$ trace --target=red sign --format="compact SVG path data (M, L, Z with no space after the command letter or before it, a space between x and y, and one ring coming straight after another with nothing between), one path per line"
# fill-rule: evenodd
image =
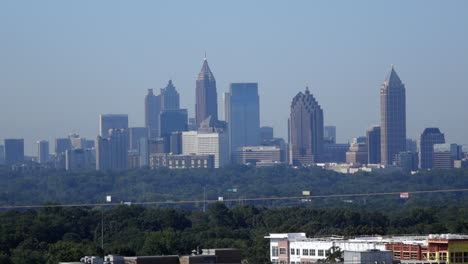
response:
M400 193L400 198L407 199L409 198L409 193Z

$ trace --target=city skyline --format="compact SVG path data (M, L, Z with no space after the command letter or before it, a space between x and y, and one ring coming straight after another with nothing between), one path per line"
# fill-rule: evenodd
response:
M231 6L229 12L213 1L209 8L212 12L201 18L193 12L201 9L189 2L189 11L174 12L176 5L147 3L147 8L130 7L124 4L111 6L107 23L97 16L109 7L105 4L79 5L67 6L50 0L57 5L33 4L25 10L15 3L5 3L0 13L1 30L6 47L0 54L3 59L0 68L4 74L0 79L3 94L0 100L0 112L9 114L0 116L0 138L24 138L26 155L36 155L35 141L46 140L50 142L75 132L88 139L94 139L98 133L98 115L107 113L129 114L129 127L144 127L144 118L141 100L148 88L159 89L165 87L170 78L180 93L181 108L188 108L190 118L194 116L194 83L205 49L212 70L216 73L219 116L223 116L222 93L228 91L229 83L242 82L255 82L259 84L261 126L274 126L276 136L287 138L288 102L298 90L308 85L320 101L326 115L325 125L335 125L337 129L337 142L346 142L355 137L365 135L366 128L379 124L379 88L390 64L395 64L407 87L407 137L417 139L425 127L439 127L445 134L447 143L468 144L468 125L463 116L464 100L468 93L462 86L468 82L468 55L464 47L468 46L468 37L461 33L468 26L468 18L462 14L467 4L462 1L455 1L450 5L441 5L434 1L417 1L390 6L364 1L351 3L358 10L353 14L346 13L347 8L336 10L325 4L301 2L294 6L268 1L269 14L261 13L262 4L241 2ZM235 12L243 11L245 19L241 21L235 20ZM226 19L217 24L211 21L227 15ZM84 13L91 16L89 22L81 20ZM395 40L396 35L405 40L404 44ZM171 40L161 44L160 37ZM398 11L398 18L388 15ZM120 35L128 35L127 40L121 39ZM246 37L251 39L248 44L243 42ZM30 38L36 38L32 46ZM187 45L187 39L194 41ZM201 27L208 24L213 27Z

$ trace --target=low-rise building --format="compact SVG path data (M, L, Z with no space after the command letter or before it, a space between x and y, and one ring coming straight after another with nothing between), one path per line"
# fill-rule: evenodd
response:
M437 235L407 236L395 236L383 237L379 236L348 238L332 236L333 237L324 237L310 238L306 237L305 233L273 233L265 237L270 240L270 261L273 263L285 264L289 263L293 264L313 262L325 259L332 249L339 249L343 251L351 251L386 250L392 252L393 260L398 261L403 264L457 264L468 263L468 235L449 234Z
M240 147L235 151L234 156L236 163L241 164L250 164L254 165L258 162L264 161L279 162L281 161L281 151L280 147L276 146L243 146L245 147Z
M183 155L185 154L178 155L160 153L156 154L150 154L150 168L154 169L157 168L164 167L172 169L178 169L201 168L214 168L215 164L215 159L214 155Z

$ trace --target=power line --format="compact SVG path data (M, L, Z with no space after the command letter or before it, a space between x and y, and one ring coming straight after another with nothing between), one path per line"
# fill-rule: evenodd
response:
M237 199L239 198L231 199L223 199L223 201L215 200L192 200L170 201L159 201L137 202L126 203L124 204L139 205L160 205L183 204L208 203L223 202L236 202L240 200L245 201L257 201L280 200L293 200L298 199L329 198L352 197L386 196L384 195L399 195L402 193L414 194L435 193L463 192L468 191L468 187L464 189L429 190L415 191L387 192L371 193L340 194L317 195L299 196L275 197L258 197ZM36 208L46 208L69 207L80 207L103 206L115 206L122 205L122 203L82 203L80 204L57 204L35 205L22 205L0 206L0 209L13 209Z

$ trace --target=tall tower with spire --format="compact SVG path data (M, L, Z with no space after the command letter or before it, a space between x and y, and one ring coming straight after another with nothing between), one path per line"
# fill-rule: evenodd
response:
M324 126L323 111L314 97L310 92L308 88L306 88L305 92L299 92L293 99L291 105L291 109L289 122L290 148L290 162L296 166L305 166L320 162L323 150L323 136Z
M167 85L166 87L161 89L160 93L161 99L161 111L168 110L179 110L180 108L180 96L172 82L172 80L169 80Z
M209 117L211 117L212 122L216 123L218 120L218 113L216 83L214 76L209 68L207 60L205 55L203 65L199 74L196 81L195 115L196 121L197 126L200 126L201 122L202 122Z
M381 163L385 165L391 165L395 157L398 153L406 150L406 109L405 86L400 79L394 69L393 64L386 79L382 85L380 90L381 106Z

